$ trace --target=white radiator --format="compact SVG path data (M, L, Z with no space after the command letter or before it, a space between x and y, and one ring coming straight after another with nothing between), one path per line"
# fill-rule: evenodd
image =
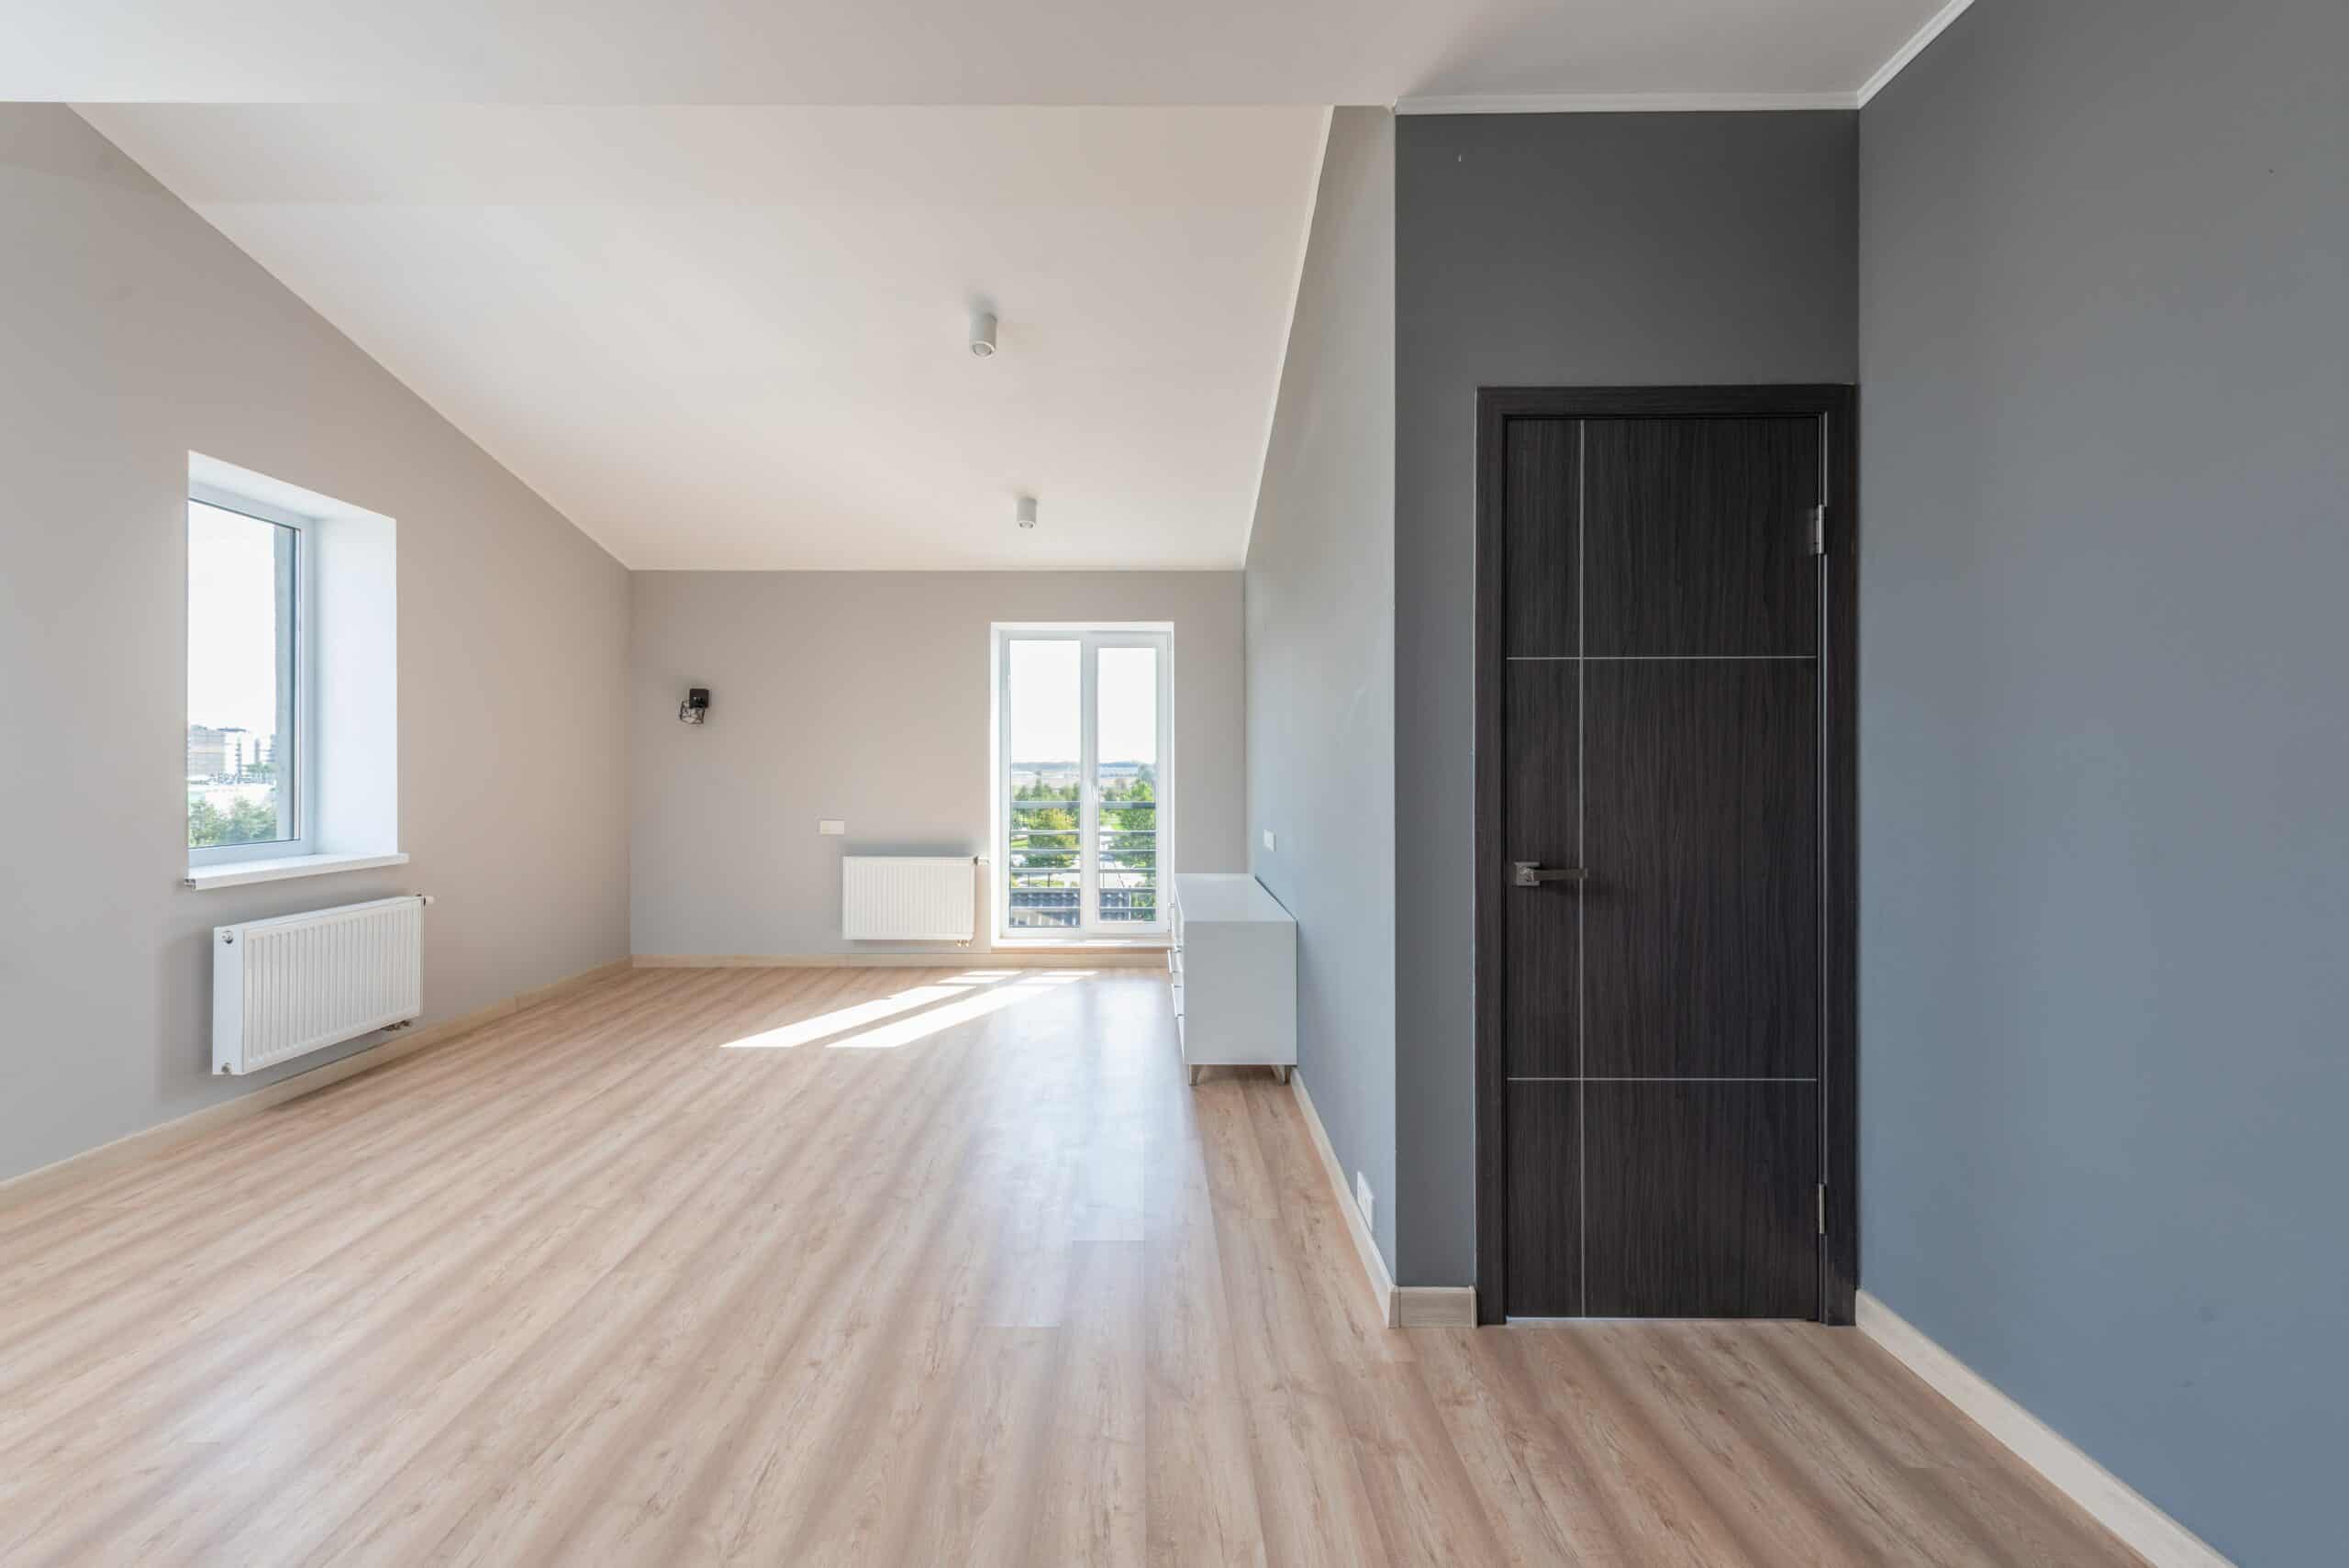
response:
M421 1014L421 924L425 895L403 896L214 929L213 1048L215 1073L247 1073Z
M972 940L974 933L975 862L973 857L887 857L849 856L842 858L843 938L852 940Z

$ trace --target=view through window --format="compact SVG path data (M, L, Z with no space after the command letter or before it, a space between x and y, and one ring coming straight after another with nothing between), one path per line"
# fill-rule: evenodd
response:
M1006 930L1079 934L1143 930L1164 926L1160 873L1170 808L1163 764L1167 750L1167 633L1105 630L1081 633L1008 633L1000 647L1005 805L1003 923Z
M295 589L300 530L191 499L188 505L188 622L186 769L188 847L193 850L291 841L296 838L294 765Z

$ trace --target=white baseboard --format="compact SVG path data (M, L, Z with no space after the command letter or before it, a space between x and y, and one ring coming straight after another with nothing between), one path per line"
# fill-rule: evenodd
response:
M2233 1568L2229 1560L1864 1289L1856 1294L1857 1327L2156 1568Z
M1354 1199L1347 1179L1299 1073L1292 1069L1287 1084L1302 1112L1314 1146L1347 1227L1364 1273L1386 1327L1400 1328L1400 1302L1392 1277Z
M173 1119L138 1131L0 1183L0 1208L21 1203L64 1185L158 1153L222 1126L392 1062L629 969L624 958L514 995L461 1016L389 1036L380 1043Z
M1119 948L1103 949L960 949L791 955L734 954L636 954L631 962L636 968L840 968L877 967L1049 969L1155 968L1163 971L1166 966L1165 948Z
M1356 1202L1300 1073L1291 1070L1288 1084L1302 1112L1318 1155L1347 1227L1364 1275L1388 1328L1439 1327L1475 1327L1476 1320L1474 1287L1397 1287Z

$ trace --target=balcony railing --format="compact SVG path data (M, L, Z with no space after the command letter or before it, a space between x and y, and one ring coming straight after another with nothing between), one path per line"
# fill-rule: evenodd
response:
M1078 825L1082 803L1073 798L1013 800L1007 858L1008 923L1013 929L1078 929L1085 923L1080 859L1085 835ZM1097 803L1099 817L1093 844L1098 884L1096 920L1104 923L1154 924L1158 919L1156 800L1108 799ZM1144 812L1152 827L1130 826Z

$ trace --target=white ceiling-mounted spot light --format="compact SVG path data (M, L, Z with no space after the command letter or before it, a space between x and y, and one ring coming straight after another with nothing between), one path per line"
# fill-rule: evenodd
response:
M1016 503L1016 525L1022 529L1032 529L1037 526L1038 513L1038 502L1033 496L1020 496Z
M972 354L982 359L993 356L996 352L997 322L996 315L992 311L980 310L974 311L971 318L968 345Z

